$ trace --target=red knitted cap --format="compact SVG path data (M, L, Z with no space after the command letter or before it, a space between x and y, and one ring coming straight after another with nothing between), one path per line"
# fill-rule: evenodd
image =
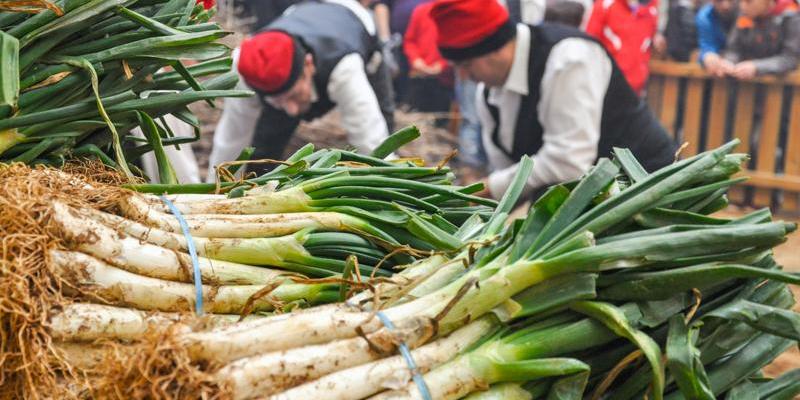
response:
M278 94L287 90L296 82L302 68L304 52L291 35L281 31L266 31L255 35L243 41L240 47L240 53L238 63L238 72L251 87L271 95Z
M431 15L438 28L438 45L442 54L447 58L453 60L460 60L478 57L496 50L513 38L515 34L514 25L510 22L508 11L496 0L436 0L431 11Z

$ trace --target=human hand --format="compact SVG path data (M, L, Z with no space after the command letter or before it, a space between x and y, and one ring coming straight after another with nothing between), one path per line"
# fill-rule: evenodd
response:
M721 59L718 64L717 69L718 67L717 77L723 77L728 76L732 74L735 66L731 61L725 59Z
M755 64L751 61L745 61L739 63L734 66L732 70L731 75L739 79L745 80L754 78L757 74L757 69Z
M437 75L441 73L442 67L438 64L432 65L428 65L423 59L417 59L412 62L412 75L423 76L433 76Z
M491 199L492 198L493 198L490 188L489 190L488 178L483 178L485 179L481 179L480 183L483 185L483 189L473 194L475 196Z
M440 75L443 70L443 65L440 63L436 63L430 66L429 65L428 73L431 75Z
M656 33L653 40L653 47L656 53L662 55L666 54L667 50L667 41L664 35L660 33Z
M733 68L733 64L726 60L722 58L717 54L713 53L710 53L705 56L703 60L703 64L706 70L712 75L719 78L723 77L730 73Z

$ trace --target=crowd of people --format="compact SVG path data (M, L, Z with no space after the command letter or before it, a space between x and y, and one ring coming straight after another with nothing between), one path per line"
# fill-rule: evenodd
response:
M670 57L680 61L690 61L696 49L697 59L711 74L720 77L728 76L740 79L749 79L759 75L773 74L782 75L797 69L800 52L800 9L796 0L712 0L707 5L697 1L680 2L670 6L669 19L666 26L667 50Z
M395 106L447 116L456 102L461 118L459 137L459 163L487 169L485 196L500 197L510 182L520 155L532 155L536 166L526 191L533 197L550 184L580 177L600 157L608 156L613 147L629 147L649 171L673 160L676 146L642 100L649 74L648 67L652 53L664 53L679 61L696 58L711 74L745 79L764 74L782 74L796 69L800 58L800 16L796 0L700 0L673 0L663 5L657 0L508 0L307 0L245 1L249 11L257 16L254 31L234 53L234 61L241 78L240 86L257 92L254 98L228 99L215 135L210 167L235 158L250 143L258 149L253 158L278 159L300 121L318 118L336 107L351 144L360 151L369 152L392 131ZM661 8L670 10L661 19Z

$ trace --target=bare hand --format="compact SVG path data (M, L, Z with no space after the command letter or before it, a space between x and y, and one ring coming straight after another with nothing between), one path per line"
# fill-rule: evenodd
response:
M717 54L713 53L710 53L705 56L703 60L703 64L706 70L712 75L716 77L721 78L726 76L732 72L734 65L729 61L722 58Z
M749 61L745 61L737 64L733 67L731 74L738 79L748 80L753 78L757 75L757 70L756 66L753 62Z
M491 191L490 191L487 178L485 178L480 181L483 185L483 189L480 191L473 194L475 196L486 198L490 199L493 198Z
M666 54L667 50L667 43L666 39L664 35L660 33L658 33L654 36L653 43L653 47L657 54Z
M412 64L412 76L435 76L441 73L443 67L439 64L429 65L421 59L415 59Z
M441 63L437 63L429 67L428 73L429 71L430 75L440 75L443 70L443 66Z
M719 64L718 69L719 67L718 77L722 77L729 76L733 73L735 65L736 64L734 64L728 60L724 59L722 59Z

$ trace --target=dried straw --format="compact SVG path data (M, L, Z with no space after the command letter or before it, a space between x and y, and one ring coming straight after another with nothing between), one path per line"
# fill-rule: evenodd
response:
M99 163L86 162L67 165L66 170L79 174L72 174L42 167L33 168L20 164L0 164L0 399L78 398L64 381L73 382L84 380L86 376L73 370L56 349L48 332L48 319L52 312L71 301L61 293L64 282L53 272L48 259L48 250L55 248L63 248L64 244L50 223L50 203L54 198L74 206L110 210L122 190L110 184L122 182L124 178Z
M90 382L92 397L102 399L186 399L225 400L230 398L231 391L219 385L208 371L216 369L212 366L192 360L185 346L178 340L182 327L174 325L169 329L147 333L140 341L132 344L122 345L110 342L106 344L108 349L104 360L93 373Z

